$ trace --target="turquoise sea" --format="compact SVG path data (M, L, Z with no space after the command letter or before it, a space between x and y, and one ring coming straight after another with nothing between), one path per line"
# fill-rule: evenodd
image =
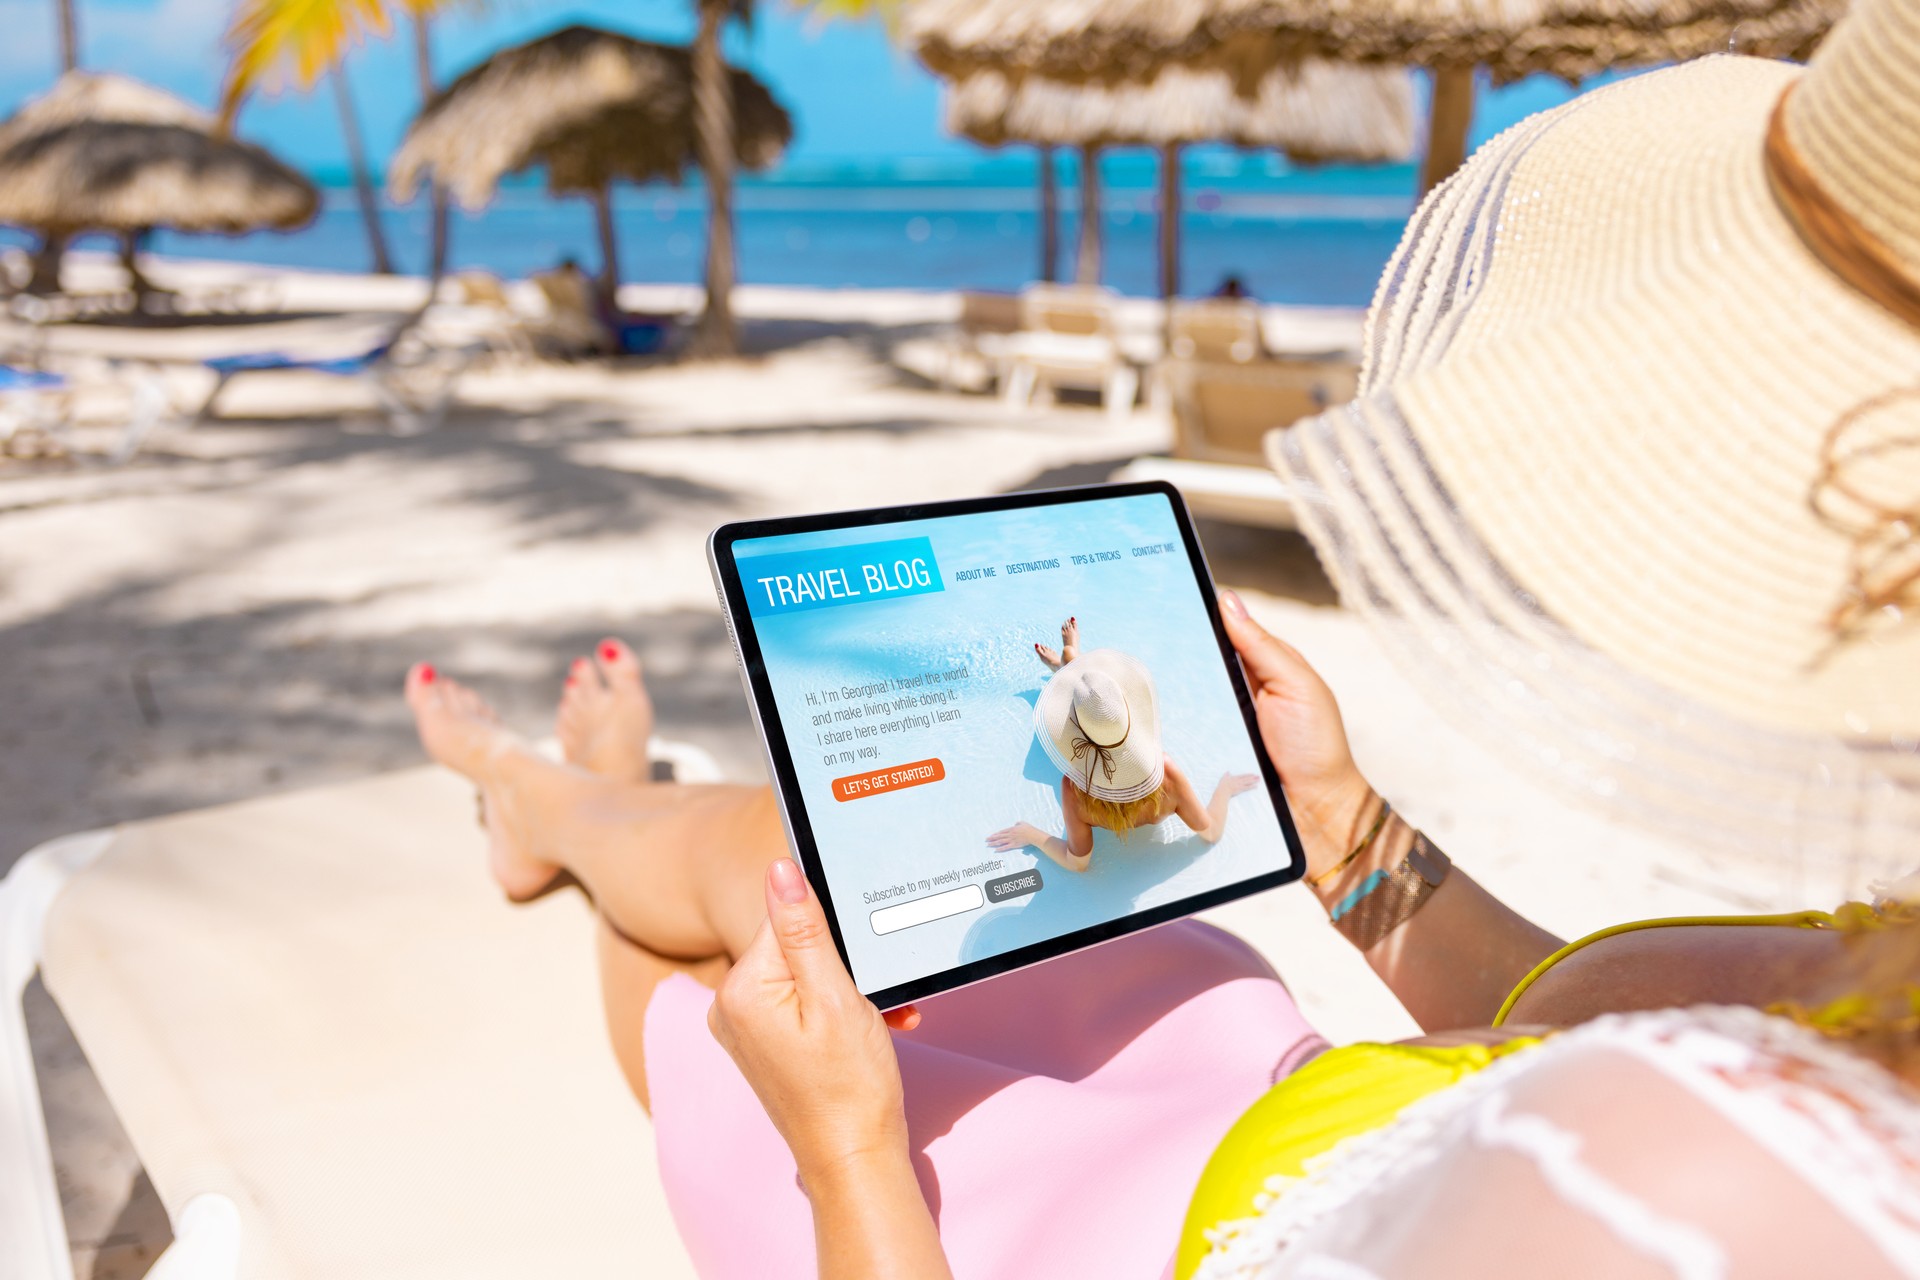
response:
M744 179L737 192L739 273L745 283L836 287L1012 290L1038 276L1037 199L1031 155L1001 154L964 162L789 166L774 177ZM1209 293L1229 271L1241 275L1256 296L1268 301L1364 305L1406 222L1415 181L1411 167L1297 169L1275 156L1213 150L1190 153L1183 168L1183 294ZM450 255L455 267L482 267L509 277L548 267L569 254L595 270L599 259L590 206L581 199L550 199L532 177L506 187L484 212L455 216ZM619 188L616 198L623 280L645 282L697 282L704 252L704 193L694 184ZM152 246L158 253L352 271L365 269L370 258L358 207L342 175L321 175L327 194L319 219L301 232L228 238L157 233ZM1131 295L1157 294L1156 160L1149 152L1113 152L1103 162L1104 283ZM423 270L428 221L424 201L385 210L389 244L404 270ZM1060 275L1072 275L1079 191L1073 157L1062 156Z

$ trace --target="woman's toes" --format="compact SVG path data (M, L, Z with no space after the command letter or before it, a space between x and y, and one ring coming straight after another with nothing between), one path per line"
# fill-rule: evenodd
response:
M637 655L625 642L610 637L601 641L596 650L596 660L599 671L610 687L616 690L630 690L639 688L642 678L641 665Z
M439 675L432 663L420 662L409 668L404 683L404 695L409 704L418 707L420 703L438 694Z

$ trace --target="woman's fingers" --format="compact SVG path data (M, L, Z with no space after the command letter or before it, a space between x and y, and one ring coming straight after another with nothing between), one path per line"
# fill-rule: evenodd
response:
M824 911L796 863L788 858L777 859L770 865L765 886L770 930L803 998L841 994L839 988L852 989L852 981L837 953Z
M888 1026L898 1031L911 1031L917 1028L923 1019L916 1005L908 1005L885 1012L883 1016Z

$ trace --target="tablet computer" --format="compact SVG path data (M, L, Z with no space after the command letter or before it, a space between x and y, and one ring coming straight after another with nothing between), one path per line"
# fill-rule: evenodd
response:
M729 524L712 533L709 556L792 847L825 907L837 946L860 991L886 1009L1150 927L1298 878L1305 860L1278 778L1259 746L1250 691L1223 629L1205 559L1176 489L1144 482Z

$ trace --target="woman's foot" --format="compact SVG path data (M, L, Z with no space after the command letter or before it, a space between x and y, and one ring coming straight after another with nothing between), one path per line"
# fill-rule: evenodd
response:
M577 658L570 669L556 716L556 732L568 761L600 775L625 781L644 782L651 778L648 744L653 732L654 713L637 656L625 642L610 638L601 642L593 659Z
M561 868L531 855L525 833L517 830L515 808L506 777L512 768L533 754L526 742L506 728L477 693L437 673L430 664L421 663L409 670L404 691L422 742L430 757L472 781L481 791L484 824L488 833L490 870L509 899L520 901L536 896L551 885Z
M1062 648L1057 651L1051 647L1037 643L1034 647L1037 654L1050 670L1057 670L1063 665L1078 656L1078 640L1077 617L1071 617L1061 626Z

